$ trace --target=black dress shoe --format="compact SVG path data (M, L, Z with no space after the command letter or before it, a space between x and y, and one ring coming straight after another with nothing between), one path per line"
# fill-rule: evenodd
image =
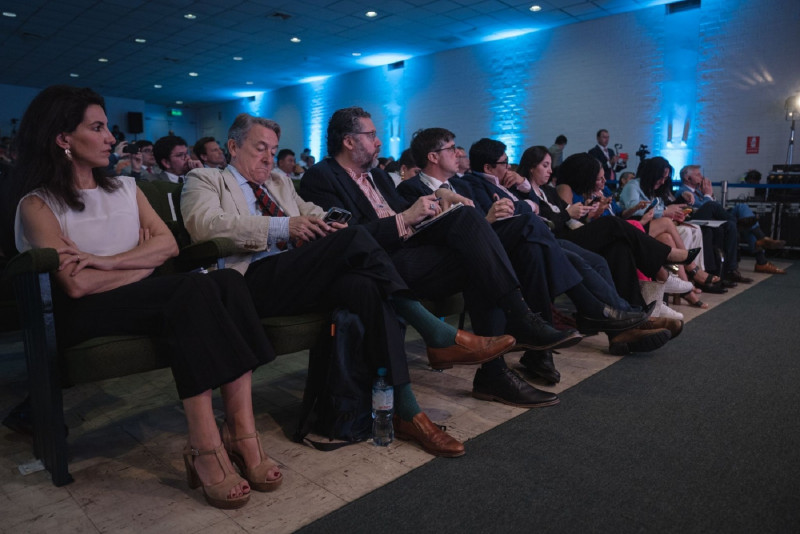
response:
M539 314L528 312L524 318L509 321L507 328L510 335L514 336L516 343L510 351L522 349L535 350L545 350L570 347L580 342L583 337L574 329L558 330L542 319Z
M737 283L749 284L753 282L753 278L744 277L738 270L734 270L725 274L724 280L732 282Z
M552 385L560 382L560 374L554 364L552 351L526 351L520 361L528 375L533 378L539 378Z
M483 400L492 400L513 406L526 408L552 406L560 402L557 395L536 389L523 380L520 376L507 367L498 375L490 376L481 368L476 373L473 383L472 397Z
M665 328L655 329L637 328L625 331L609 339L609 353L613 355L621 356L637 352L649 352L658 349L668 342L671 338L671 331Z
M594 334L600 331L609 332L617 332L633 328L646 321L649 315L643 311L623 311L605 305L602 317L590 317L579 314L577 317L577 323L579 331L585 334Z

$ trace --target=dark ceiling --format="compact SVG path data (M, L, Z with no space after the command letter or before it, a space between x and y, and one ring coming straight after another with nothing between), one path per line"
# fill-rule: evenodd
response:
M41 88L58 82L89 86L107 96L126 97L169 106L181 100L185 106L237 98L247 91L262 91L297 84L310 77L332 75L444 50L462 47L505 35L555 27L666 3L666 0L527 0L482 1L478 0L377 0L369 3L346 0L312 0L301 2L244 0L215 1L167 0L34 0L4 2L0 19L0 83ZM536 3L542 10L530 11ZM367 17L371 9L378 15Z

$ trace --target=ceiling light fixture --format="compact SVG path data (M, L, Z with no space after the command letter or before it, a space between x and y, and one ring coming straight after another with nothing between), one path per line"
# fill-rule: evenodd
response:
M234 56L232 59L235 61L242 61L243 59L243 57L239 56Z
M162 88L162 85L160 84L154 84L154 88L158 89Z
M109 60L107 58L101 57L102 58L98 58L98 62L105 63L107 63Z
M183 103L183 101L179 100L178 100L174 102L178 105L182 105Z
M135 41L136 43L140 43L141 44L146 43L146 39L140 38L136 38Z
M542 7L538 5L532 5L529 9L530 11L535 12L541 11Z
M198 17L197 16L191 13L188 13L184 15L184 19L185 18L189 20L194 20Z
M293 37L289 40L294 43L298 43L301 42L301 39L297 37Z
M13 18L17 17L16 13L10 12L3 12L2 15L6 17Z
M255 83L252 81L246 81L245 83L248 85L252 85Z
M352 55L354 57L360 57L362 54L359 52L353 52Z
M78 78L79 76L79 74L75 73L70 73L69 76L73 78Z
M374 11L367 11L364 15L368 17L371 18L377 17L378 13Z
M196 72L189 72L189 76L193 77L197 77L198 75L198 73Z

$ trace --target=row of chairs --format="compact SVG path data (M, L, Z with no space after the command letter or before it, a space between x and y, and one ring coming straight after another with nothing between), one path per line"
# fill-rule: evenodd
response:
M28 371L31 414L34 436L33 447L35 455L50 473L54 485L61 486L74 481L68 470L68 451L65 433L62 388L164 368L170 365L165 357L165 345L160 339L147 336L107 336L89 339L77 345L59 350L56 337L50 274L58 268L58 253L53 249L36 249L14 256L5 267L3 278L12 282L23 338ZM181 249L179 256L169 261L158 270L163 273L179 272L210 266L224 268L225 257L235 253L234 242L224 237L191 244L179 210L182 185L165 182L139 182L139 186L151 204L173 233ZM311 349L329 331L330 311L321 311L298 315L264 318L261 323L277 354L283 355ZM459 296L425 304L438 316L461 314L463 327L463 300Z

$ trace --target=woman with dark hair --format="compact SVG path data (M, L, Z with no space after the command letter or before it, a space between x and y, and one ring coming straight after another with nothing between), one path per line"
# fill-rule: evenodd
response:
M147 334L164 338L169 347L169 360L187 420L189 439L183 453L190 488L201 486L208 504L220 508L238 508L247 503L251 488L262 491L277 489L283 478L277 466L263 452L253 416L251 396L251 371L276 356L262 329L241 274L227 269L208 274L192 273L151 277L153 270L178 252L174 237L130 177L107 178L103 175L115 139L108 130L103 98L90 89L54 85L35 96L19 125L19 161L14 178L18 202L14 229L17 248L22 251L32 248L55 248L61 260L53 287L59 345L65 348L95 336ZM212 410L212 389L220 387L226 415L221 437ZM236 473L229 458L233 458L245 479Z
M626 219L632 216L639 209L644 208L650 203L642 201L634 207L624 210L620 207L609 190L605 187L606 181L604 173L600 173L602 165L597 159L586 153L581 153L571 160L569 172L558 172L557 190L560 198L568 204L582 203L590 208L584 218L588 221L604 216L618 215Z
M616 217L604 217L585 223L578 220L590 208L577 204L570 205L561 198L553 187L547 186L552 172L549 153L544 146L529 147L523 154L519 166L519 173L530 182L532 190L531 198L539 202L539 215L553 222L553 231L557 236L604 257L610 266L615 287L621 296L631 304L639 306L644 302L639 287L637 269L649 277L664 281L669 281L668 271L662 266L666 263L686 261L691 254L686 251L674 249L659 242ZM584 153L571 155L559 166L559 176L583 180L589 183L585 176L575 176L581 172L603 173L593 157ZM677 281L671 280L671 287L688 290Z
M679 204L666 205L663 197L664 185L671 182L673 169L667 160L661 156L643 160L637 171L637 177L627 183L620 196L620 202L625 209L639 206L642 201L648 201L648 208L636 210L633 216L638 216L646 231L652 236L670 246L684 249L690 246L694 248L702 248L702 235L697 228L687 225L677 226L685 220L683 209L686 205ZM701 264L702 252L698 257L698 262L680 268L678 275L685 280L691 280L698 289L718 293L724 292L721 286L719 277L711 275L703 270ZM698 299L695 292L681 294L689 305L706 309L708 306ZM654 204L653 208L649 209L650 202Z

